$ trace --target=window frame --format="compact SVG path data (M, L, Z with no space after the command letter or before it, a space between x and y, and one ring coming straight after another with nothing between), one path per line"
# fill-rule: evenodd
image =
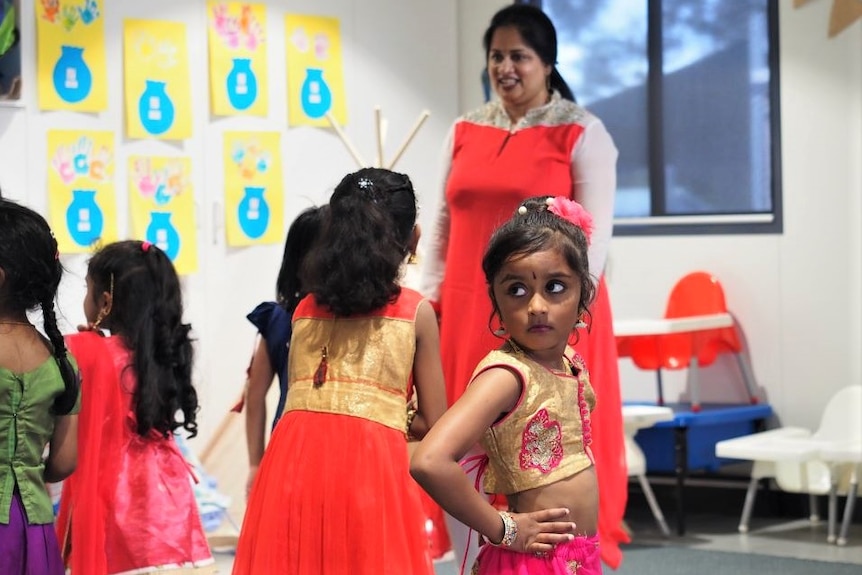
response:
M633 218L614 218L613 235L618 236L708 235L757 234L783 234L783 218L781 162L780 60L778 0L767 0L766 10L768 45L769 84L768 89L770 124L770 193L773 210L769 213L710 214L686 215L655 215ZM663 208L665 188L664 176L663 109L662 95L663 81L662 0L647 0L647 57L649 68L647 79L647 97L648 163L650 174L650 194L651 210L655 212L655 205ZM542 8L542 0L521 0L516 2Z

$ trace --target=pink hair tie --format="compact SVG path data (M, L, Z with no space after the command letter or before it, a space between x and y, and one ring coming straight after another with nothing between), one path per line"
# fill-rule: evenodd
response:
M150 248L152 245L152 243L148 241L143 241L141 244L141 248L143 252L148 252Z
M548 211L571 223L583 231L589 245L593 228L593 219L590 213L586 210L578 203L565 197L559 196L547 198Z

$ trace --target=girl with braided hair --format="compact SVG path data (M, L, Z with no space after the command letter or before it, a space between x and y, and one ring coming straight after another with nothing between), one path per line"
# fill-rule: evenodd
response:
M57 243L47 223L39 214L19 204L0 198L0 574L63 575L64 570L59 547L53 528L53 510L46 483L61 481L75 469L77 454L77 430L79 387L74 362L68 353L56 321L54 301L63 271L58 258ZM27 311L41 309L45 338L28 319ZM50 447L47 458L42 460L46 444Z
M67 563L73 574L104 575L131 573L214 573L216 568L206 540L190 482L190 470L172 434L181 427L193 438L197 430L198 398L191 379L193 355L189 324L183 323L182 293L176 271L167 255L151 243L131 240L107 244L89 260L84 311L90 328L67 338L68 346L79 363L83 386L80 426L81 456L76 474L64 482L57 527ZM103 328L112 335L103 336Z

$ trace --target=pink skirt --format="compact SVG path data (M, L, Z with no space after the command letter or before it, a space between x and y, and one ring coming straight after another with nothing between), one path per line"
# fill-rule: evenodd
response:
M598 535L587 537L577 537L571 542L557 546L554 551L543 556L517 552L490 545L483 546L471 571L471 575L601 575L602 571Z

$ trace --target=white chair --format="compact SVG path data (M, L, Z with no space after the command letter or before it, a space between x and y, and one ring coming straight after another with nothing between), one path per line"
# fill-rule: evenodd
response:
M660 421L672 420L674 416L672 408L650 405L624 405L622 409L625 435L624 439L627 468L629 477L636 477L643 491L653 515L663 535L669 537L670 531L646 476L646 460L645 455L635 441L634 436L639 429L650 427Z
M759 481L770 477L781 490L796 493L808 493L810 500L812 521L818 520L816 495L829 495L827 541L836 542L835 528L838 494L849 494L839 544L846 543L846 511L851 512L858 483L858 465L848 452L848 446L854 446L862 442L862 385L844 387L832 396L822 414L819 428L814 432L798 427L787 427L718 442L716 446L716 455L720 457L752 461L753 465L739 528L740 533L747 532Z

